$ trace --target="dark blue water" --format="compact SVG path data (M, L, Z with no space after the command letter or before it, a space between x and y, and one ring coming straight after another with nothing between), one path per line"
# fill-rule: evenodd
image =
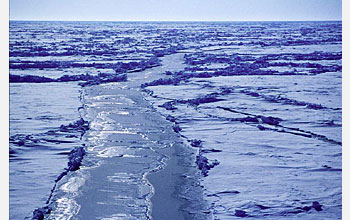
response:
M188 159L185 164L196 171L184 174L186 180L176 193L189 203L183 209L188 219L234 219L244 217L259 219L341 219L342 205L342 103L342 22L231 22L218 23L114 22L10 22L10 134L10 219L31 219L33 209L49 205L52 209L49 219L85 219L89 216L98 219L151 219L151 198L155 190L147 178L149 172L162 168L166 160L158 150L170 147L182 140L189 152L182 151L181 155ZM55 185L55 181L67 166L69 152L75 147L84 147L87 153L79 170L69 173ZM82 119L89 123L89 131L70 125ZM193 183L201 186L201 190L195 190ZM120 80L124 73L128 78Z

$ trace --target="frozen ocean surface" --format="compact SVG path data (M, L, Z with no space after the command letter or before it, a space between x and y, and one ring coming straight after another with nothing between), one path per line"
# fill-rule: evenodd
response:
M238 219L242 218L265 219L342 219L342 22L93 22L28 22L10 21L10 219L65 219L162 219L157 191L162 192L159 171L176 167L182 172L174 180L176 189L167 200L173 202L173 209L179 211L178 219Z

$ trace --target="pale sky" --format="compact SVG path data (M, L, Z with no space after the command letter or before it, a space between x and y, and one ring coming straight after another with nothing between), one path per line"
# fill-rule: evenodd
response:
M250 21L254 20L258 21L285 20L289 21L298 20L342 20L342 0L10 0L10 20L69 20L74 21L79 20L92 21Z

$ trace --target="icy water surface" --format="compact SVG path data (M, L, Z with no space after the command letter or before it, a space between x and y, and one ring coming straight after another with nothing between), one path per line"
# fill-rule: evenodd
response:
M50 219L162 219L176 216L176 219L341 219L342 179L342 106L341 102L342 72L342 43L341 22L202 22L165 23L161 22L10 22L10 219L32 219L34 209L42 208L36 218L41 214Z

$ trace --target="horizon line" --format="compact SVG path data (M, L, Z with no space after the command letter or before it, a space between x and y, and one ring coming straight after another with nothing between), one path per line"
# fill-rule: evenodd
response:
M342 19L336 19L316 20L318 19L312 20L59 20L51 19L47 20L31 19L9 19L9 21L35 21L50 22L48 21L57 22L314 22L335 21L342 21Z

